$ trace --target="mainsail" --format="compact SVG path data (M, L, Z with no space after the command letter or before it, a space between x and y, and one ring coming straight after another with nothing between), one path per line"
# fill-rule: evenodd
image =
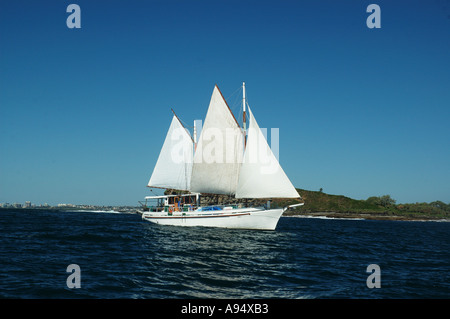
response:
M148 184L149 187L166 188L181 190L189 190L191 177L193 158L193 142L189 132L185 129L176 115L174 115L159 156Z
M259 127L249 107L249 122L248 137L243 162L240 169L239 179L235 195L236 198L297 198L301 196L298 193L281 167L278 161L274 155Z
M243 134L235 118L231 112L219 89L216 84L214 89L195 153L191 181L191 191L202 193L223 194L230 195L235 194L240 166L243 155Z

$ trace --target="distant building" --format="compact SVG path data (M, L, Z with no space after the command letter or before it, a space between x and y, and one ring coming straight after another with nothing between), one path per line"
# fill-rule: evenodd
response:
M26 201L24 207L25 208L31 208L31 201Z
M61 208L62 206L62 208L65 207L71 207L69 208L77 207L75 205L71 204L66 204L62 203L64 204L59 203L61 204L56 205Z

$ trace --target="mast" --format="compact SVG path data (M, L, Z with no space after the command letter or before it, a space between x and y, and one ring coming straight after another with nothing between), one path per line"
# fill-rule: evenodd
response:
M197 132L196 121L194 121L194 134L193 132L194 137L193 135L194 141L194 151L196 150L197 146Z
M245 82L243 82L243 103L242 101L243 107L243 123L244 141L244 146L246 143L246 104L245 87Z

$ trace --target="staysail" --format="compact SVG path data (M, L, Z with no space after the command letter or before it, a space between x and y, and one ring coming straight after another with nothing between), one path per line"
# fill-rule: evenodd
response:
M239 179L235 195L236 198L297 198L301 196L298 193L281 167L278 161L274 155L259 127L249 107L249 126L246 146L243 163L240 168Z
M193 142L189 132L185 129L176 115L174 115L159 156L148 184L149 187L167 188L181 190L189 190L192 170L193 156Z
M215 86L194 156L190 190L194 192L231 195L235 194L240 166L243 156L243 136L242 131L217 86Z

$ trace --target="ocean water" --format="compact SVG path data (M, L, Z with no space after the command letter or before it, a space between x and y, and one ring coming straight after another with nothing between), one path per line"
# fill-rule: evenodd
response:
M281 217L276 231L261 231L161 226L142 221L139 215L95 212L65 212L38 210L27 212L0 210L0 298L115 298L281 298L286 299L315 298L450 298L450 222L419 222L351 220ZM67 280L71 273L66 270L71 263L80 267L80 288L68 288ZM371 263L380 267L379 280L380 288L368 288L367 280L371 273L366 270Z

